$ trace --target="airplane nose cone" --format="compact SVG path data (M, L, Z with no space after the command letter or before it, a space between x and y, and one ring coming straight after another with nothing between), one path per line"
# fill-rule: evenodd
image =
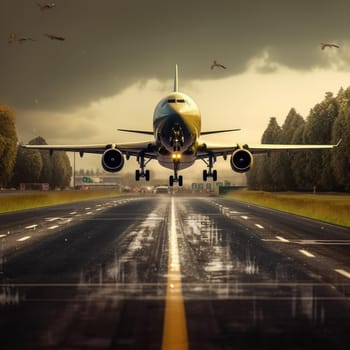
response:
M168 115L159 126L158 130L158 134L161 142L164 147L170 152L175 152L173 151L181 152L185 151L191 144L192 139L184 122L180 116L176 114Z

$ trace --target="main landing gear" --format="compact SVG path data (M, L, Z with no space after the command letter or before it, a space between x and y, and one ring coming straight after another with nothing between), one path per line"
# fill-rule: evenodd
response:
M150 179L150 172L149 170L145 170L145 166L148 164L151 159L148 159L145 163L145 159L143 154L139 154L137 158L138 164L139 162L140 169L137 169L135 172L135 180L138 181L139 181L141 177L144 177L146 181L149 181Z
M213 179L213 181L217 181L217 170L213 170L213 166L216 161L216 157L212 154L209 155L209 160L207 161L203 159L203 161L207 164L208 170L203 170L203 181L207 181L208 177L212 177Z

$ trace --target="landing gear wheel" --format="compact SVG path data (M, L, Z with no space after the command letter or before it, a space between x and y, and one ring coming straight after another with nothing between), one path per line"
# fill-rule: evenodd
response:
M141 171L137 170L135 172L135 180L138 181L140 180L140 172Z
M145 177L146 181L150 181L150 172L151 171L147 170L145 172Z
M207 181L208 175L208 174L207 170L203 170L203 181Z
M178 183L180 187L183 186L183 176L180 175L178 179Z
M171 174L171 176L169 176L169 186L172 187L174 183L174 178Z
M213 179L214 182L217 181L217 170L213 170L213 175L212 173Z

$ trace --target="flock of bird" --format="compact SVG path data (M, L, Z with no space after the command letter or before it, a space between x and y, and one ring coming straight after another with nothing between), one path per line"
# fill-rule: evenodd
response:
M22 36L18 37L16 33L12 33L9 35L8 42L10 44L15 43L15 42L19 43L23 43L29 41L37 41L31 37ZM56 3L46 3L44 4L36 3L40 10L41 11L46 11L52 9L56 7ZM64 41L66 37L46 33L43 35L52 40L55 40Z
M322 51L323 50L326 48L335 48L339 49L340 47L339 45L332 43L322 43L324 42L320 43ZM227 67L219 63L215 60L214 59L213 63L210 68L211 68L212 71L215 68L227 69Z
M36 40L30 37L18 37L15 33L11 33L8 39L8 43L11 44L15 42L22 43L26 42L27 41L34 41ZM36 3L40 10L41 11L45 11L50 10L56 7L56 3L46 3L44 4ZM332 43L320 43L322 51L326 48L335 48L339 49L340 47L339 45ZM215 59L210 67L211 71L215 68L222 69L227 69L227 67L222 64L218 63ZM52 40L56 40L63 41L66 39L64 37L45 33L46 34L43 35Z

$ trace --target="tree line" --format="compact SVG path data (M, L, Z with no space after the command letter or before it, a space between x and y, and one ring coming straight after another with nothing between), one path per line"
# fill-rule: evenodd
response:
M272 153L265 155L257 155L254 159L254 164L247 176L248 187L251 189L273 191L311 191L316 189L320 191L331 191L350 192L350 86L346 89L341 88L335 97L330 91L325 94L325 98L313 107L305 119L292 108L286 117L282 126L278 125L276 118L272 117L261 138L261 143L282 144L335 144L341 139L340 145L332 150Z
M261 143L282 144L335 144L342 138L341 144L333 150L271 153L267 155L255 155L253 168L247 173L247 182L250 189L273 191L311 191L315 188L320 191L350 191L350 86L346 89L341 88L335 97L330 91L325 94L325 98L313 107L305 119L292 107L287 115L282 126L278 125L276 118L272 117L261 138ZM68 186L72 175L72 169L68 158L65 152L55 152L51 155L46 151L30 150L19 147L15 126L15 114L13 109L6 105L0 105L0 187L17 186L22 182L47 182L52 188ZM28 142L32 144L46 144L45 140L40 136Z
M72 174L72 168L66 152L56 151L51 155L48 150L36 150L26 149L19 146L15 125L15 111L9 106L0 104L0 187L19 187L20 183L48 183L51 189L62 188L69 186ZM44 138L39 136L29 141L29 144L47 144Z

